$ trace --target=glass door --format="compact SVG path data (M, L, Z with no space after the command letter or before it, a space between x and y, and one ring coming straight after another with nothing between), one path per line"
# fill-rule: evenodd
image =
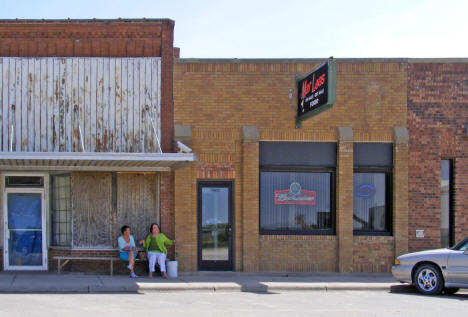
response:
M42 270L47 269L47 255L44 228L45 217L44 216L44 192L41 190L28 190L16 188L7 188L4 195L5 227L5 233L4 262L6 270Z
M199 182L198 187L198 261L200 270L233 270L232 259L232 182Z

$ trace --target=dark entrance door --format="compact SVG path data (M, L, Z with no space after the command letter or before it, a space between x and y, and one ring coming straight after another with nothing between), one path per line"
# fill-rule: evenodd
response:
M233 270L232 258L232 182L220 181L202 181L198 183L198 264L200 270Z

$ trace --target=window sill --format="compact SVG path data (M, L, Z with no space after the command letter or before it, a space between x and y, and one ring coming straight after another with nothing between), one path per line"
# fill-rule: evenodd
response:
M369 231L353 231L353 235L356 236L391 236L393 235L389 232L379 232L373 231L375 232Z
M315 231L281 231L271 230L273 231L267 230L260 230L258 235L290 235L301 236L301 235L305 236L309 236L313 235L318 236L332 236L336 235L333 230Z

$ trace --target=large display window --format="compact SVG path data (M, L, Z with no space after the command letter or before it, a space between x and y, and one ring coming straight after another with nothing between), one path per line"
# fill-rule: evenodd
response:
M259 177L260 215L260 221L259 228L260 234L273 234L306 235L310 234L325 235L335 234L335 181L336 159L336 143L326 142L260 142L260 173Z

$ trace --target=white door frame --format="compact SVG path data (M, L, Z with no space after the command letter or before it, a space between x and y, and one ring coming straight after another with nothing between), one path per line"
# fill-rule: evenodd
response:
M18 270L22 271L41 270L48 270L48 261L47 238L47 213L48 173L3 173L1 174L3 193L3 220L2 218L3 226L3 266L5 271L12 270L10 271ZM42 234L42 266L23 266L11 265L9 264L8 245L9 236L8 223L8 214L7 197L9 193L37 193L41 194L42 202L41 206ZM5 176L42 176L44 181L44 188L39 188L17 187L7 188L5 185Z

